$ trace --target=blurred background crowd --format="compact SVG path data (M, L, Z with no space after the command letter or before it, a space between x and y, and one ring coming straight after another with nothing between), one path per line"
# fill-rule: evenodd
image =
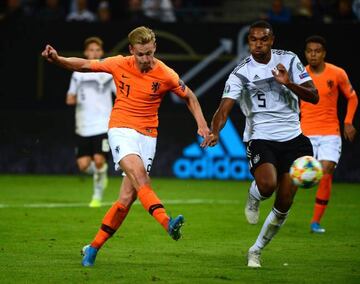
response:
M360 22L360 0L240 0L1 0L0 5L0 21L23 21L32 20L46 22L64 21L68 22L79 21L105 23L115 21L125 21L142 22L147 20L165 22L226 22L230 23L237 22L249 22L260 18L275 23L304 22L334 23L341 22Z

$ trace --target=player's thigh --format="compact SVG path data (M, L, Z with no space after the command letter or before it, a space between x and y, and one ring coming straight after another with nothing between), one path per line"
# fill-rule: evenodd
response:
M318 156L317 159L320 161L329 161L333 162L337 164L340 158L342 145L341 138L340 136L334 135L325 135L320 137Z
M124 128L113 128L109 130L109 142L115 165L119 164L120 161L126 156L130 154L134 154L140 157L141 160L146 171L149 173L152 165L156 150L156 144L157 140L156 138L144 135L132 129Z
M128 154L120 160L120 165L121 169L125 172L126 176L130 179L131 183L136 190L138 191L143 185L151 183L148 175L146 171L142 160L139 155L133 154Z
M250 171L255 178L259 188L268 189L272 188L275 189L277 185L277 156L276 150L273 143L270 141L256 139L248 142L247 145L247 155L249 163Z
M125 128L111 128L108 132L108 139L115 167L115 170L120 170L120 161L126 156L132 154L136 155L140 157L139 133L133 129Z
M295 160L300 157L305 156L313 156L313 148L309 138L301 134L293 139L285 142L281 142L280 147L281 151L280 152L279 158L278 175L280 176L286 173L289 173L290 167Z
M144 167L147 173L150 174L151 169L153 161L155 156L156 150L157 139L153 137L142 135L141 134L140 143L140 155L143 161Z
M95 164L97 168L101 168L103 166L107 159L110 149L107 135L108 134L104 133L92 137L92 151Z
M81 171L83 171L87 169L91 161L92 153L92 144L91 137L85 137L77 135L76 136L76 147L75 149L77 161L78 166Z

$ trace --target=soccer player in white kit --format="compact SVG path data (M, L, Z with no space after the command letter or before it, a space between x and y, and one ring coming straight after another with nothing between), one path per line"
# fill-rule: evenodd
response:
M105 73L89 73L73 72L69 89L67 93L66 102L69 105L75 105L75 119L76 129L75 129L77 144L76 148L77 162L79 170L85 173L93 175L93 192L92 199L89 205L91 207L100 207L104 190L107 185L107 156L110 150L107 137L108 123L113 104L112 95L116 93L116 88L111 74ZM90 37L85 40L84 45L84 56L88 59L100 59L103 55L103 43L101 39L97 37Z
M313 155L312 147L309 139L301 133L299 118L299 99L316 104L319 99L316 88L297 55L292 52L272 49L274 38L272 26L265 21L258 21L251 25L249 31L248 42L251 55L245 59L233 70L226 82L220 105L212 120L212 134L202 143L203 147L216 145L219 138L219 133L225 124L228 116L235 102L239 103L241 109L246 118L246 125L243 138L247 145L247 153L251 172L255 179L249 191L246 214L248 219L258 219L259 201L268 198L276 191L276 196L274 206L265 221L255 243L248 251L248 267L261 267L260 257L262 249L267 245L285 221L287 217L297 189L290 178L289 171L290 166L296 158L306 155Z

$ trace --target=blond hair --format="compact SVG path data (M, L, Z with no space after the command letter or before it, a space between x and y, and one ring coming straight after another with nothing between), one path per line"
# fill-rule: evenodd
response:
M131 31L128 35L128 38L131 45L133 46L136 44L146 44L152 41L155 43L156 39L155 34L150 28L144 26L140 26Z
M87 38L84 42L84 49L87 49L90 44L94 43L98 44L102 49L103 47L103 41L98 37L91 37Z

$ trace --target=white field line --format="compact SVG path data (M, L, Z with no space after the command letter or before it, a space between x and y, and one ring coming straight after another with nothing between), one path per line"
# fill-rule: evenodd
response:
M88 207L89 203L40 203L18 204L0 204L0 209L7 208L71 208ZM203 204L240 204L240 201L232 200L222 200L200 199L188 199L180 200L165 200L162 202L166 205L167 204L181 204L179 205L196 204L200 205ZM113 202L103 202L102 206L108 206L113 204ZM137 200L133 205L138 205L140 204Z

